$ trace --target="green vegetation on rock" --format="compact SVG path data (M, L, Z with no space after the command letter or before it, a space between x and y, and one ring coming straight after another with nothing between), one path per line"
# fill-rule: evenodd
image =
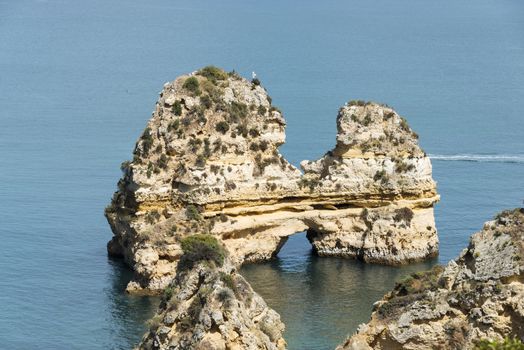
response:
M410 208L404 207L395 210L394 221L399 222L403 221L406 225L406 226L410 226L411 224L411 220L413 219L414 215L413 211Z
M214 83L215 83L220 80L225 80L228 78L228 74L223 70L215 66L210 65L212 66L207 66L198 71L197 74L206 78Z
M196 77L190 77L186 79L182 87L187 90L191 92L196 95L200 95L201 94L199 81L198 80Z
M229 110L230 117L232 122L237 122L240 120L245 118L248 114L248 108L246 104L238 102L232 101Z
M440 265L436 265L432 270L413 273L396 284L395 288L386 299L388 300L379 306L377 310L378 315L382 318L388 318L397 316L402 313L404 308L410 305L417 300L424 300L426 292L439 288L439 280L444 268Z
M153 138L151 134L151 130L148 126L144 131L141 137L142 147L142 156L147 156L153 144Z
M379 182L383 185L388 183L389 179L389 178L385 170L384 169L376 172L373 178L375 182L376 181Z
M482 340L478 343L476 345L474 349L477 350L524 350L524 343L520 340L516 338L511 339L507 337L503 340Z
M182 106L180 102L181 101L177 101L179 100L175 101L172 108L172 112L177 116L180 116L182 113Z
M217 131L223 134L227 134L226 133L229 129L229 125L228 123L224 121L221 121L217 123L215 128L216 130Z
M193 220L197 220L195 221L201 220L202 217L201 216L199 211L195 206L190 204L186 208L186 215L188 219Z
M207 234L196 234L183 238L181 241L181 246L184 253L180 260L180 266L183 268L191 268L196 263L200 261L207 261L215 263L218 266L222 266L226 255L224 248L214 236Z

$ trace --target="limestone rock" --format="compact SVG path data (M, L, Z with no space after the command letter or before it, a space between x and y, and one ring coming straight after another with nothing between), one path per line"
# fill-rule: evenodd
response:
M160 309L150 322L150 330L146 333L138 347L145 350L168 349L219 350L233 349L244 350L282 350L286 348L286 343L282 336L284 325L275 311L269 308L260 296L254 292L246 280L236 272L234 267L229 263L219 268L208 262L201 262L187 270L180 271L167 289Z
M438 242L433 213L433 205L439 198L431 173L431 162L418 145L417 136L394 110L384 105L353 100L341 108L337 119L338 133L336 147L319 160L301 162L303 173L286 161L277 149L285 140L285 121L262 86L214 67L207 67L165 84L152 116L136 145L133 160L122 164L123 176L105 214L115 235L108 245L109 254L123 257L135 272L135 280L128 285L129 292L159 292L172 280L181 251L179 244L181 238L196 232L208 232L220 239L229 250L232 263L236 265L270 259L277 254L289 235L306 230L317 254L355 258L370 262L400 264L435 256L438 252Z
M377 304L369 322L360 326L358 332L336 349L342 350L371 349L472 349L480 339L524 338L524 208L501 212L493 221L486 223L481 231L472 236L468 248L464 250L457 260L451 262L445 267L437 267L428 272L416 274L401 282Z

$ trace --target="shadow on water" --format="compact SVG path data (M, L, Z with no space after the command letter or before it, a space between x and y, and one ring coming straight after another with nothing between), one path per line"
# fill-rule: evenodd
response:
M120 259L108 258L108 262L111 267L110 284L111 287L105 290L106 297L108 300L107 324L112 325L111 334L114 341L110 346L114 348L115 344L119 344L119 349L130 349L138 343L146 330L146 321L152 317L157 309L160 301L160 297L152 296L140 296L130 295L124 292L127 284L132 278L132 272Z
M430 269L438 260L433 260L401 267L366 264L356 260L336 258L319 257L314 254L304 232L291 236L276 258L268 262L243 266L241 272L267 303L279 313L286 326L285 337L290 350L308 350L333 349L349 335L355 332L359 324L368 321L374 303L393 287L396 281L413 272ZM127 350L137 344L147 328L145 322L154 315L160 301L160 297L137 296L129 295L124 292L126 285L132 277L132 272L121 260L109 258L110 271L108 287L105 291L108 308L106 315L106 324L111 325L108 347Z
M438 260L433 260L401 267L397 267L367 264L349 259L319 257L314 255L304 233L293 235L279 253L277 258L265 263L243 266L241 272L266 302L280 314L286 326L285 337L290 350L307 349L333 349L349 335L355 332L359 324L368 321L374 303L393 287L396 281L413 272L430 269Z

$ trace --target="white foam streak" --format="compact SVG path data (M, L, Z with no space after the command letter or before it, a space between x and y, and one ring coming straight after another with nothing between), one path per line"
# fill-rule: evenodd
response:
M475 162L487 162L510 163L524 163L524 155L493 155L471 154L463 154L447 155L429 154L430 160L443 161L452 161Z

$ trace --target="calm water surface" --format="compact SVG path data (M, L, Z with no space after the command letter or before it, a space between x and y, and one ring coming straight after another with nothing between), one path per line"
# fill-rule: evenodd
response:
M217 1L51 0L0 0L0 347L7 349L129 349L138 341L159 300L153 298L128 296L121 293L131 274L120 262L107 259L104 245L112 235L102 213L120 177L119 164L130 156L135 140L144 127L164 82L211 63L249 76L255 70L288 120L287 144L281 150L296 166L303 159L316 159L335 144L335 114L342 103L354 98L386 102L406 117L420 135L423 148L433 156L434 173L443 199L435 211L441 242L440 262L444 263L458 254L471 234L500 209L519 206L524 198L524 11L523 1L461 0L279 1L229 0ZM429 267L434 261L402 268L366 265L353 261L313 257L303 234L292 236L275 261L243 268L253 285L282 316L290 349L331 349L368 318L372 303L406 273Z

